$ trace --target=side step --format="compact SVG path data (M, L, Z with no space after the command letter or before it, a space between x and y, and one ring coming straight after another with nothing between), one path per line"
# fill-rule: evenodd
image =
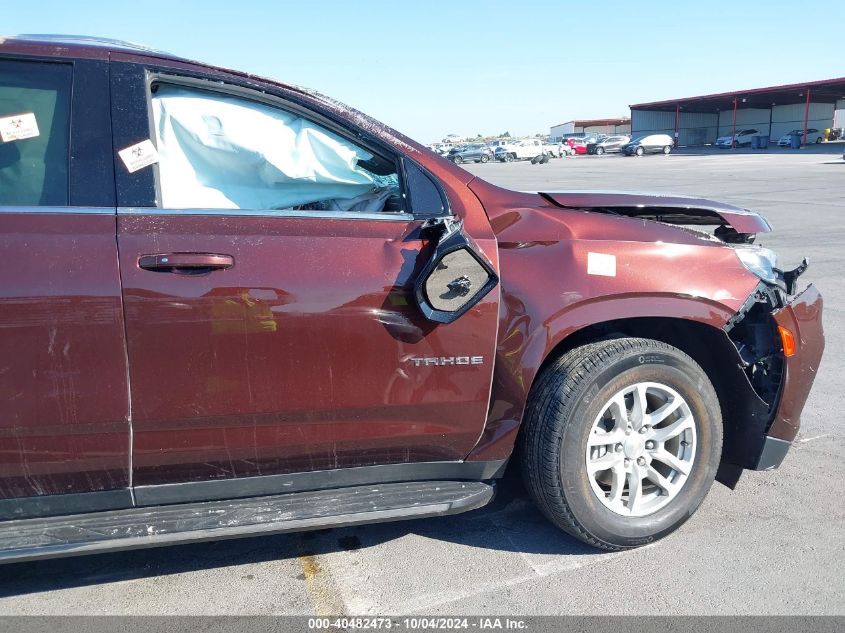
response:
M43 518L0 522L0 563L28 561L42 558L61 557L164 545L317 529L460 513L482 507L494 497L493 484L481 482L426 481L353 487L241 499L150 507Z

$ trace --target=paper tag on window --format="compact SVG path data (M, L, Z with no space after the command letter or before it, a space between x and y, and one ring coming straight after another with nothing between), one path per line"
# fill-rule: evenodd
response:
M0 138L3 142L7 142L26 139L36 137L40 134L34 113L25 113L18 115L0 118Z
M157 151L151 140L148 139L119 151L118 154L124 163L128 171L132 173L150 165L157 163L159 159Z
M614 255L588 252L587 271L589 275L595 275L616 277L616 258Z

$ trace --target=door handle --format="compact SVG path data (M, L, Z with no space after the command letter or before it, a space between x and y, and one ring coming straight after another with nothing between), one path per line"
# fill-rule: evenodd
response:
M170 272L178 274L203 274L215 270L231 268L234 264L234 259L231 255L203 253L171 253L167 254L158 254L142 255L138 261L139 267L145 270L160 272Z

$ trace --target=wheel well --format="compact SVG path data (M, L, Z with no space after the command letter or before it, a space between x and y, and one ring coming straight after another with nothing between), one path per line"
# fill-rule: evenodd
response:
M620 337L636 337L653 339L664 342L683 351L699 364L711 380L719 400L723 422L723 438L722 467L718 479L730 487L735 485L742 468L732 466L737 460L733 456L741 452L748 441L746 424L753 403L750 398L754 393L750 386L745 391L746 382L740 366L741 361L736 348L729 337L720 329L699 322L683 319L660 317L643 317L608 321L591 325L576 332L564 339L545 359L538 372L538 377L547 365L571 349L599 340Z

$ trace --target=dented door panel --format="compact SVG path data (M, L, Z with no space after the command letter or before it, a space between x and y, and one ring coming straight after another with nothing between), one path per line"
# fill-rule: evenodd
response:
M119 237L132 385L135 484L140 485L225 478L392 463L463 459L481 434L487 411L498 315L498 292L492 292L454 323L439 325L425 319L413 302L413 283L433 249L420 231L421 221L202 215L198 212L143 213L119 214ZM184 275L144 270L137 265L141 254L199 252L232 255L234 266L200 275ZM419 358L482 357L474 363L435 365L420 363ZM479 246L495 253L495 242L482 240Z

